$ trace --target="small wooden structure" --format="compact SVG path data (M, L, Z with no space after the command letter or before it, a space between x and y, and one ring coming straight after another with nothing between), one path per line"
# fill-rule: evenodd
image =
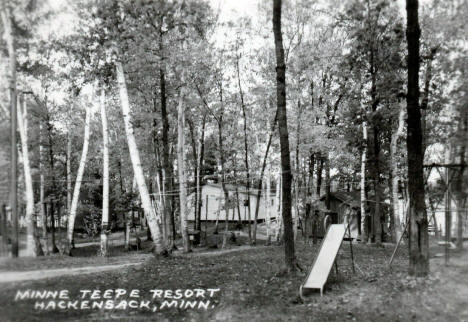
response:
M341 191L330 192L329 200L330 206L329 211L332 215L333 223L345 223L349 220L350 237L356 239L360 234L361 224L360 201L360 191L345 192ZM326 203L327 196L323 195L320 199L322 202Z
M360 224L361 220L360 211L360 194L358 190L357 192L331 192L329 196L329 208L327 208L326 195L324 195L318 200L316 200L310 204L310 213L305 223L309 237L313 237L313 221L315 220L316 228L315 226L317 237L322 239L325 235L329 224L340 224L349 222L350 228L349 226L350 232L349 236L354 239L358 237L360 233Z

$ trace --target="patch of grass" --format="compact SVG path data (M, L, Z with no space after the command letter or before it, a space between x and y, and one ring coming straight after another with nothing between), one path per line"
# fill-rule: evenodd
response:
M167 258L152 258L141 266L98 274L71 276L5 286L0 299L0 316L13 321L40 321L90 319L113 319L125 321L159 320L232 321L282 321L287 320L306 321L451 321L457 318L457 307L447 310L447 295L450 291L450 284L442 279L439 266L434 267L434 273L427 279L407 278L407 251L405 245L400 249L390 270L387 265L394 247L376 247L357 244L353 245L355 260L361 271L353 275L347 255L348 244L344 242L342 253L338 259L339 275L332 272L323 297L316 292L307 297L304 303L298 297L298 290L306 275L306 271L288 275L277 274L283 269L284 248L276 246L257 248L253 247L244 251L215 256L175 256ZM58 290L68 288L72 297L77 297L80 289L138 289L145 295L152 289L169 289L220 288L222 292L213 299L215 307L209 310L179 309L170 309L155 313L136 309L107 311L101 310L34 311L33 301L13 302L16 290L25 288ZM319 246L307 246L299 241L296 248L298 260L302 267L308 269L312 263Z

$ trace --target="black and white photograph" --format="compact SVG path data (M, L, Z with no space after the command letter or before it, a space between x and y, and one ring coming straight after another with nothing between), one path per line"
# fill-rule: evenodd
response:
M0 322L27 321L337 321L468 322L468 0L0 0Z

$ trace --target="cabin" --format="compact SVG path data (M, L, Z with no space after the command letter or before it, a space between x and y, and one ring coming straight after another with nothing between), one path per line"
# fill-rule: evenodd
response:
M306 230L308 235L312 238L312 216L316 216L317 220L316 225L316 237L322 238L325 236L327 228L329 224L335 224L349 222L350 228L351 238L356 239L361 235L361 222L360 199L360 191L344 192L346 191L335 191L330 193L329 198L329 208L327 208L327 196L325 194L308 205L308 210L309 216L306 216Z
M278 207L274 193L265 198L263 192L260 200L257 200L257 192L251 188L248 192L245 186L226 184L229 195L229 199L227 203L228 211L228 221L232 222L236 222L240 221L245 222L249 222L248 213L248 205L247 200L250 199L250 212L251 214L250 221L254 221L256 207L259 202L258 222L264 222L269 214L271 219L276 219ZM224 210L224 193L221 184L208 183L201 186L201 221L216 221L218 218L221 222L226 220L226 213ZM191 221L195 221L195 193L191 193L187 198L188 214L187 220Z
M345 192L341 191L330 192L330 205L329 214L331 218L332 223L344 223L347 221L349 221L351 237L355 239L360 235L361 226L360 197L360 191ZM322 195L320 199L321 202L326 203L326 195Z

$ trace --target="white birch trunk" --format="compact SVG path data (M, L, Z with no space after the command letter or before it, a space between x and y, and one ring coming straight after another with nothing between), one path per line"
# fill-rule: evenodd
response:
M200 205L201 195L200 197L201 189L200 184L201 182L200 178L201 168L200 170L201 164L201 148L202 144L201 133L198 133L199 139L197 149L197 168L195 182L196 180L195 207L194 214L196 215L194 216L195 222L195 229L201 231L201 210Z
M266 181L266 192L265 196L266 204L266 229L267 243L269 243L271 238L270 233L271 212L270 194L271 192L271 184L270 171L268 168L268 171Z
M107 120L106 110L105 103L105 93L102 89L100 99L100 107L102 127L103 137L103 198L102 213L101 232L100 239L101 237L100 254L102 256L108 256L108 243L109 221L109 149L108 129Z
M89 143L90 131L91 107L86 107L86 112L84 134L83 148L75 183L70 211L68 215L67 236L67 252L69 253L73 244L73 240L74 226L77 210L79 198L80 190L86 162Z
M66 163L66 167L67 195L67 213L70 213L72 198L72 188L71 167L71 155L72 149L71 134L70 129L68 129L67 136L67 152L66 150L67 158Z
M13 15L9 6L9 1L0 1L0 16L3 23L3 31L4 39L6 43L9 57L9 80L10 102L10 132L11 137L10 180L10 191L9 196L12 227L10 236L11 238L11 253L13 257L18 257L19 253L19 243L18 208L17 192L18 188L17 173L17 152L16 148L17 142L17 138L16 134L17 126L16 103L17 89L16 82L17 84L16 67L17 63L16 59L15 42L11 15Z
M394 224L395 240L398 241L402 233L401 218L402 209L401 208L401 204L398 192L398 184L400 177L398 174L398 160L397 156L398 146L398 142L399 138L403 135L405 121L404 119L406 106L400 106L397 130L393 133L391 143L390 149L391 155L391 163L393 176L392 179L392 194L393 208Z
M366 172L367 150L367 141L368 137L367 128L367 122L364 118L362 123L363 133L363 138L364 144L362 153L361 158L361 180L360 184L361 202L361 240L363 243L367 242L368 237L366 233L366 202L365 188L366 184Z
M294 224L293 231L293 235L294 241L296 240L297 236L297 231L299 216L299 202L298 185L298 181L296 177L295 184L295 202L293 224Z
M153 240L156 254L164 254L164 248L160 225L162 220L157 215L151 201L145 180L141 163L139 151L136 142L130 113L131 113L125 78L122 62L116 61L116 71L120 95L122 111L125 125L125 128L130 155L132 165L144 211Z
M177 151L179 182L180 216L180 226L183 243L184 252L186 253L190 252L190 243L188 234L187 219L187 187L185 169L185 140L184 136L185 120L183 100L184 100L184 87L182 87L180 91L179 97L178 112L178 140ZM195 198L198 199L196 195Z
M23 160L24 177L25 185L26 209L25 219L27 231L26 248L26 252L27 256L33 256L35 257L39 255L35 239L35 234L36 232L34 218L34 198L32 178L30 165L28 143L28 136L27 129L28 125L27 120L27 107L24 98L20 99L17 108L18 127L19 129L21 141L21 145Z
M156 175L156 180L159 197L159 205L160 212L162 215L162 228L163 240L167 241L167 236L166 225L164 224L165 220L164 209L166 209L165 202L165 195L164 184L162 184L160 178L159 174Z

